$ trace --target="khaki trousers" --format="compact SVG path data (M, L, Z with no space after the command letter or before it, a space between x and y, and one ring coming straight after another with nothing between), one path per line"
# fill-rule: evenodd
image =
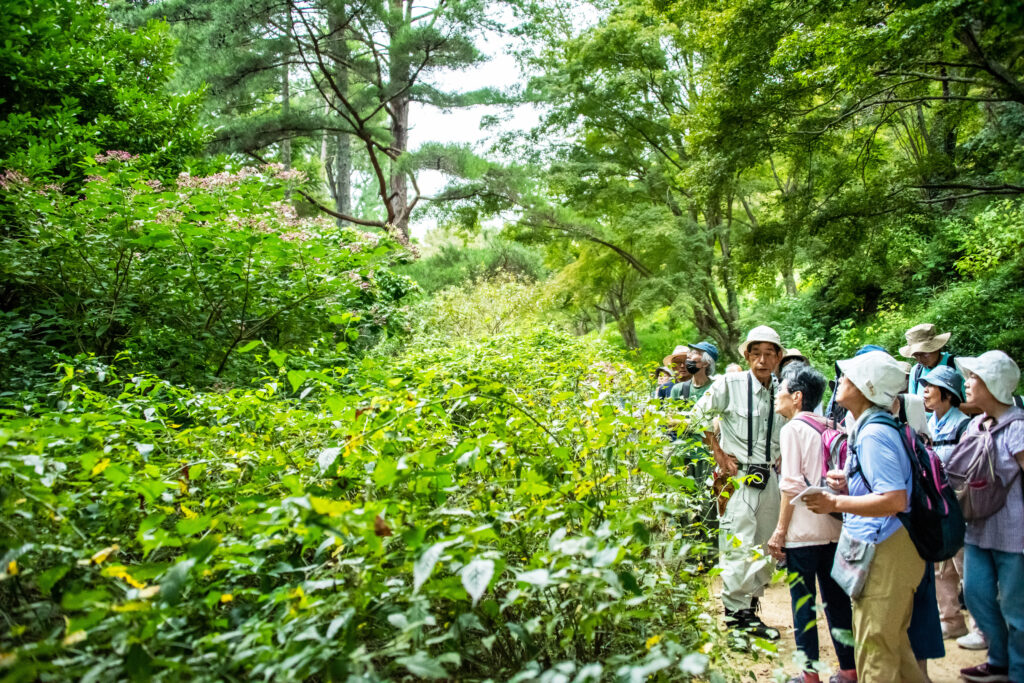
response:
M954 558L936 564L936 588L937 598L943 630L947 632L957 632L963 630L965 623L961 608L959 595L964 572L964 551L962 548ZM973 618L969 618L970 631L979 632Z
M907 632L911 620L914 594L924 572L925 563L918 554L905 528L901 526L897 532L877 546L863 591L853 602L853 632L855 644L855 656L858 679L861 683L922 683L926 680L914 657Z
M720 520L719 546L722 587L721 600L726 610L734 611L751 608L753 598L762 596L766 586L770 583L774 568L774 563L764 546L771 536L777 524L780 504L780 495L777 475L773 470L767 486L763 491L742 484L731 494L726 510Z

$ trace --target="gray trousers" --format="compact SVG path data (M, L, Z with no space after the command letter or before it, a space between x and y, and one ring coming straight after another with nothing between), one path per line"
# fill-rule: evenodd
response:
M774 571L774 563L765 546L777 525L780 506L780 493L778 485L778 475L772 470L767 488L760 490L741 484L730 498L727 508L720 521L719 548L722 586L721 599L725 608L731 611L746 609L752 606L752 599L763 595Z

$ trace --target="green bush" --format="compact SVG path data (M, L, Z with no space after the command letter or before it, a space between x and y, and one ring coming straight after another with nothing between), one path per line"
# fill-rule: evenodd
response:
M108 359L122 350L132 350L136 361L170 379L206 383L213 378L246 376L237 350L262 338L283 349L313 343L325 337L344 350L361 334L369 340L406 329L399 301L415 287L410 279L387 272L394 246L378 235L337 228L330 221L298 218L290 205L282 201L286 186L295 182L294 173L268 167L198 178L183 175L167 185L136 169L133 155L111 151L86 168L91 175L80 193L65 193L59 186L34 184L8 171L0 193L12 210L13 218L0 238L0 290L7 305L0 321L0 351L4 375L17 369L18 376L53 365L49 350L67 354L93 353Z
M706 671L714 623L702 609L699 498L694 480L665 459L664 416L633 401L647 392L647 381L610 360L608 349L547 332L458 344L389 359L364 358L356 368L313 367L307 358L267 350L273 372L250 389L203 393L181 388L136 370L124 357L113 368L85 358L61 366L59 380L11 400L0 425L0 497L3 519L0 597L8 625L0 635L7 680L304 680L444 678L462 680L648 680L677 680Z

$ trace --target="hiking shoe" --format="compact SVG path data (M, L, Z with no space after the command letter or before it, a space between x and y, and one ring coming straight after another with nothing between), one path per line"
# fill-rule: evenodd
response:
M966 625L961 624L958 628L942 629L942 635L944 640L954 639L962 637L968 634L969 632Z
M777 640L780 636L779 631L766 625L755 613L753 608L743 609L726 616L726 623L731 627L757 637L769 640Z
M988 642L982 633L972 632L956 639L958 646L963 649L972 650L984 650L988 648Z
M849 677L838 671L829 678L829 683L856 683L858 679Z
M960 672L962 678L969 683L1000 683L1009 681L1007 667L997 667L986 662L977 666L961 669Z

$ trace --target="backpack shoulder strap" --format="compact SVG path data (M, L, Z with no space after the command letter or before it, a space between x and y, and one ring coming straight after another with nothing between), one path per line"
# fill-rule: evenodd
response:
M680 393L683 399L689 399L691 392L692 385L692 381L689 380L681 384Z
M1020 408L1024 408L1024 396L1014 395L1012 398L1013 405Z
M970 424L970 419L964 419L958 426L954 437L957 442L961 439L963 435L967 430Z
M799 415L796 419L814 428L820 435L824 433L827 427L823 425L817 420L806 415Z

